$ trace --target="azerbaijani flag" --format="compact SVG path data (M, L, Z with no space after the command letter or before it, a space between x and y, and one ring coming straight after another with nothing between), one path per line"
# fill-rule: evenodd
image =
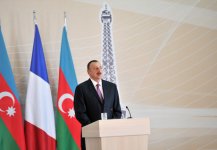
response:
M25 112L25 129L26 145L28 150L56 150L56 140L55 127L54 114L53 105L50 87L48 77L46 65L40 36L37 24L35 24L35 33L32 57L30 70L28 86L26 99Z
M18 99L19 99L18 93L16 87L14 78L9 60L6 49L3 37L1 30L1 26L0 29L0 150L25 150L25 143L24 132L22 116L21 107Z
M64 25L62 36L61 52L60 57L59 79L58 89L57 102L57 112L56 116L57 120L57 129L56 127L57 135L57 149L60 150L80 150L81 148L81 126L77 119L75 118L74 105L74 96L75 88L77 85L77 81L74 66L72 59L69 45L67 35L66 28Z

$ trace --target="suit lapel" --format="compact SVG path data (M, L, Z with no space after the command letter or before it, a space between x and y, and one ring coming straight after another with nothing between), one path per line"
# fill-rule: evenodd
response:
M109 97L108 92L108 91L106 87L107 86L105 81L103 79L102 81L102 85L103 91L104 101L104 105L105 105L107 101L106 102L108 95Z

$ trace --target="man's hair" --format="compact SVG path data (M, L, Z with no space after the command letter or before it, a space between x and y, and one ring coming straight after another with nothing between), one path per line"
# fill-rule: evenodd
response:
M87 70L89 70L90 66L91 63L96 62L100 62L97 60L91 60L87 65Z

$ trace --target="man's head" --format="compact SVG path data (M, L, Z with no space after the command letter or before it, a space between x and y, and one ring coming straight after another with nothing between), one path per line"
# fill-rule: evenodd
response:
M95 60L91 60L87 65L87 71L91 79L92 79L97 82L99 82L100 79L101 81L102 75L102 67L99 61Z

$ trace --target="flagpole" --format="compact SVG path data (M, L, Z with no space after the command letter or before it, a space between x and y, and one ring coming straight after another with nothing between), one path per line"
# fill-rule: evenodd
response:
M33 10L33 20L34 24L37 24L36 19L37 21L36 16L36 12L37 11Z
M66 28L67 31L67 15L65 11L64 12L64 25Z

